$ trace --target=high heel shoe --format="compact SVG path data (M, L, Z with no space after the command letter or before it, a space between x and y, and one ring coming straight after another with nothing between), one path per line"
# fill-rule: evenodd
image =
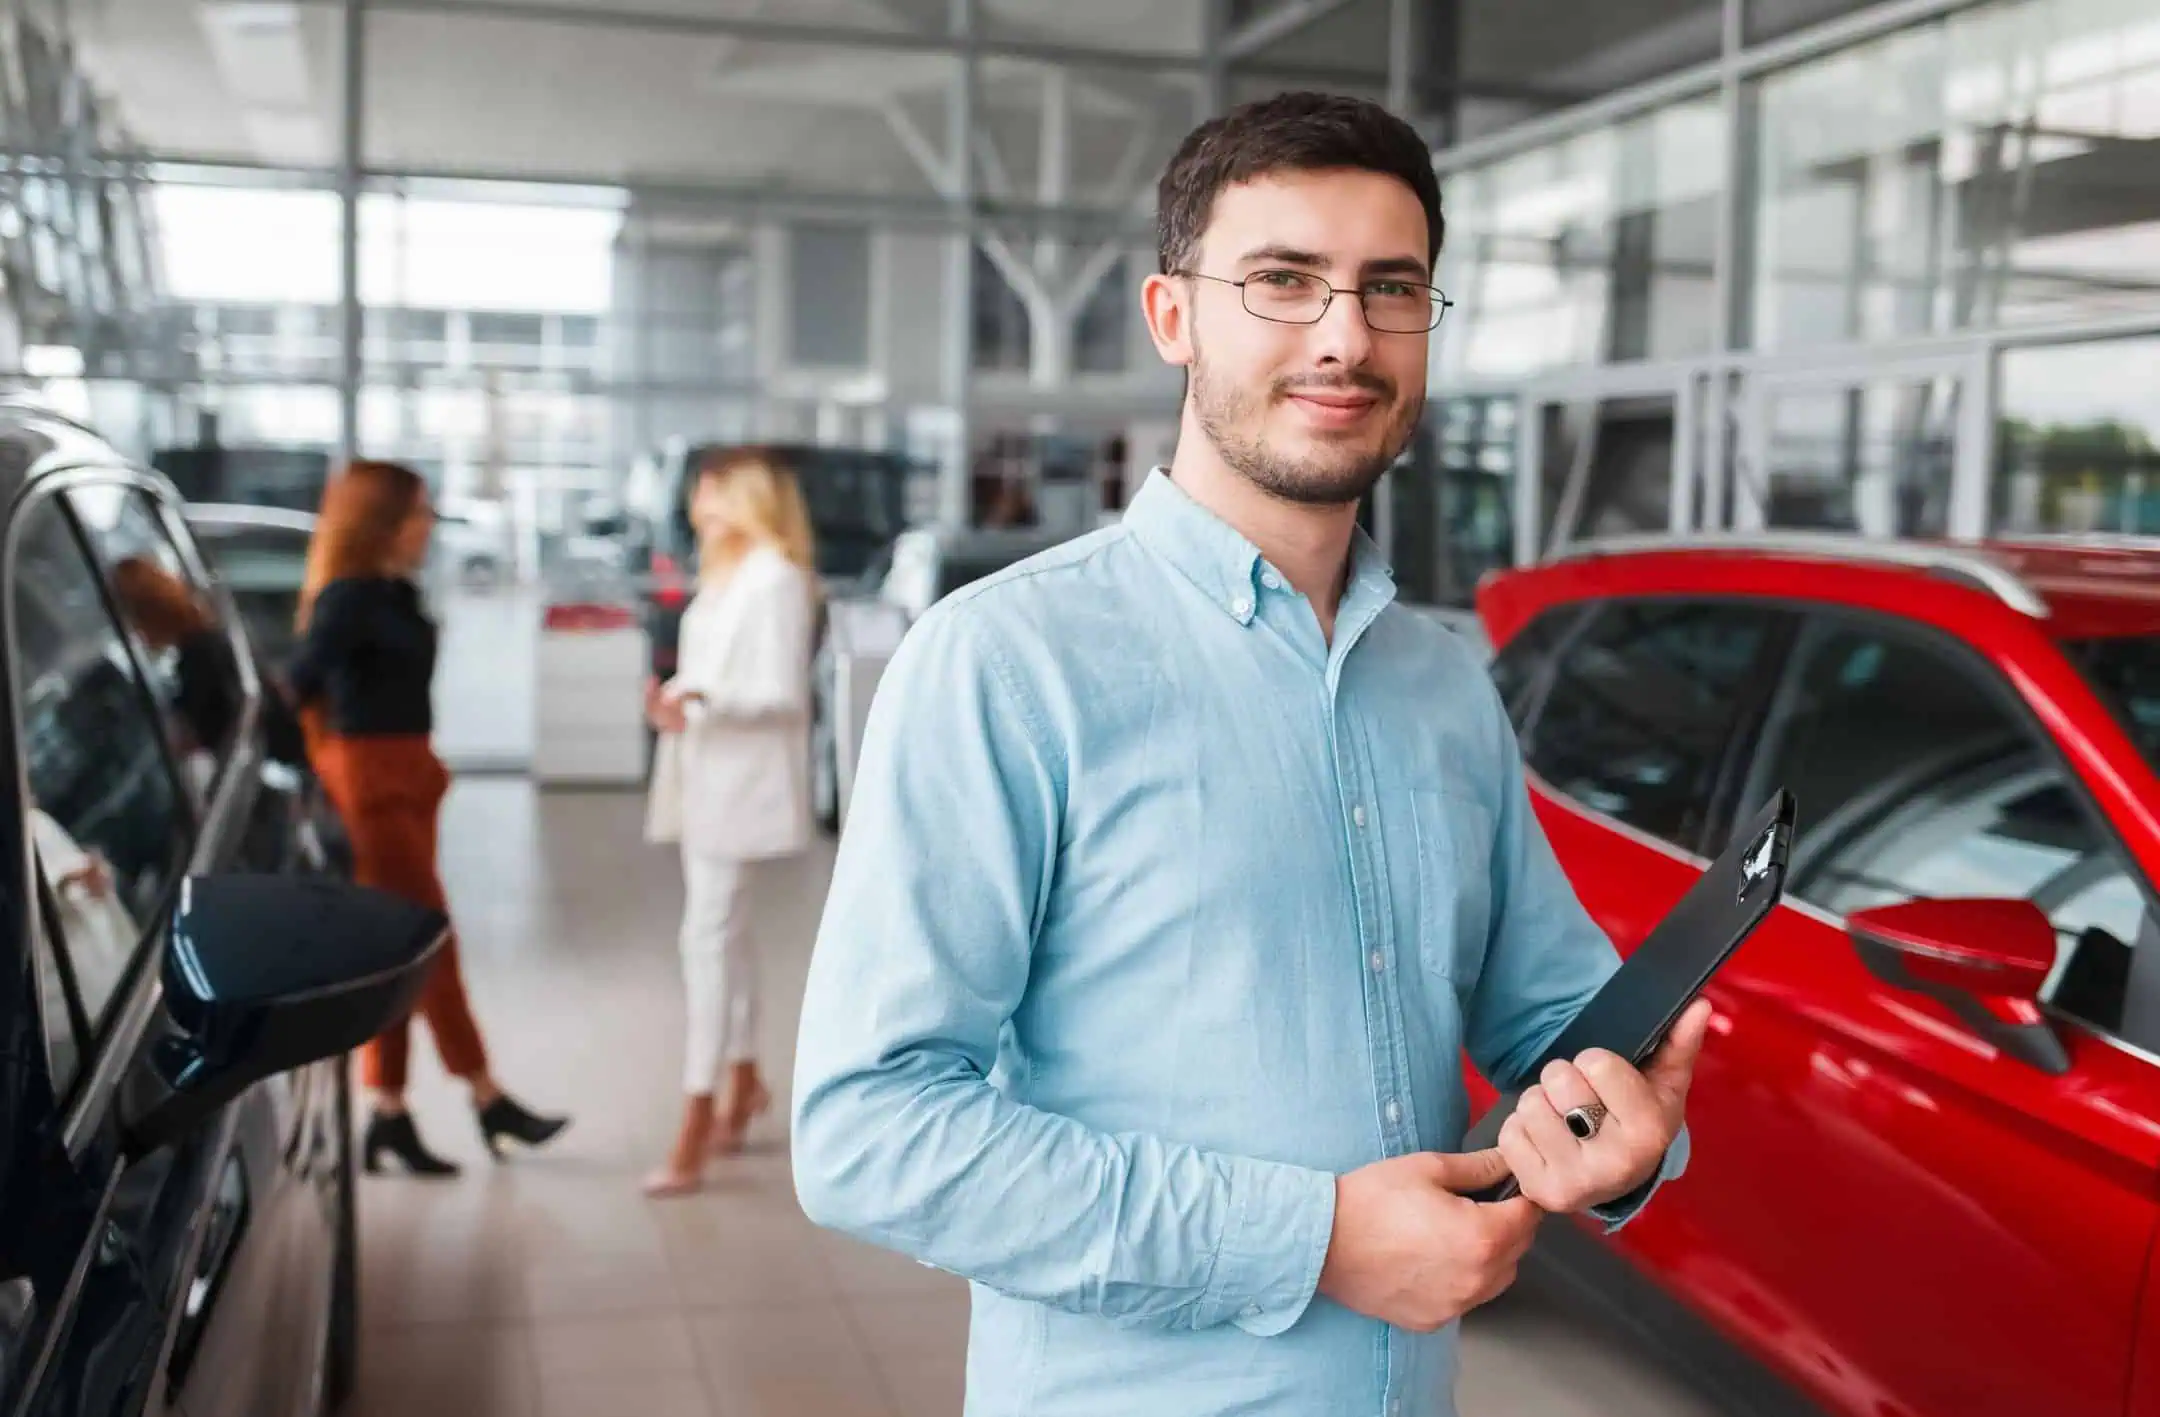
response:
M568 1117L545 1117L531 1112L506 1094L501 1094L476 1111L477 1121L489 1153L499 1161L503 1157L502 1141L511 1140L528 1147L538 1147L553 1139L568 1125Z
M410 1115L405 1113L392 1114L374 1113L370 1118L363 1135L362 1148L362 1167L370 1175L382 1172L381 1155L386 1152L397 1159L410 1175L425 1177L451 1177L461 1173L455 1164L430 1153L423 1144Z
M711 1150L713 1155L726 1156L740 1153L744 1148L750 1124L768 1112L772 1101L770 1093L762 1081L754 1078L738 1086L735 1103L716 1129Z
M708 1095L692 1095L686 1099L685 1111L676 1142L666 1164L648 1175L643 1184L644 1195L655 1199L687 1195L698 1191L703 1185L704 1159L709 1153L716 1119L712 1098Z

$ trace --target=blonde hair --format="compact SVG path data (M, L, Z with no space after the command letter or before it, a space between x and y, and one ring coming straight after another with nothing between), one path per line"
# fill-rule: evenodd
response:
M752 540L772 547L815 579L814 534L799 483L793 471L761 449L737 449L714 456L699 467L700 484L709 479L716 480L732 525L746 529ZM701 545L701 574L712 574L721 569Z

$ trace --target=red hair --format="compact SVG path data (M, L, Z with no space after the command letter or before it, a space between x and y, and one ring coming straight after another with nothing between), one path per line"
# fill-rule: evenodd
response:
M169 647L213 627L214 621L188 585L148 559L132 555L115 564L112 575L113 590L125 616L146 643L155 648Z
M325 585L338 579L382 574L400 529L426 496L426 482L417 472L398 463L360 459L346 466L326 484L314 534L310 543L296 620L298 629L305 630L315 599Z

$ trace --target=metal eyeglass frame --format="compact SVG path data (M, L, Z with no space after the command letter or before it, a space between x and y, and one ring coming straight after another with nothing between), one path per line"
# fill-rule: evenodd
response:
M1233 280L1187 269L1176 273L1187 277L1213 281L1239 289L1243 307L1249 314L1272 323L1300 326L1317 324L1324 318L1337 295L1349 294L1357 297L1361 317L1372 332L1398 334L1429 333L1438 328L1446 313L1456 303L1437 287L1424 282L1387 277L1397 283L1427 289L1433 297L1433 318L1423 330L1390 330L1374 325L1365 302L1365 291L1355 288L1339 288L1308 272L1280 269L1254 271L1242 280ZM1286 319L1252 309L1245 289L1252 281L1271 275L1289 275L1309 285L1317 285L1326 292L1317 310L1309 320Z

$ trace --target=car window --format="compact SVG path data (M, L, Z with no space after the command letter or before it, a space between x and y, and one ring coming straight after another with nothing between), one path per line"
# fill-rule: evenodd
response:
M196 529L196 542L229 594L250 640L268 664L283 667L298 643L295 627L299 596L304 580L309 537L304 531L279 527L225 527Z
M1666 839L1692 847L1707 821L1722 765L1785 611L1730 602L1657 601L1606 603L1570 645L1532 726L1526 753L1530 764L1550 786L1590 808Z
M2108 1029L2120 1026L2131 951L2149 930L2147 897L2131 864L2075 789L2067 769L1979 664L1893 628L1824 618L1805 635L1783 690L1755 787L1787 786L1801 805L1788 891L1837 915L1917 898L2012 897L2031 900L2048 914L2058 933L2058 961L2043 997Z
M148 496L132 486L116 483L78 486L67 494L105 572L114 604L128 628L164 717L167 740L192 789L200 796L231 750L246 697L236 651L217 596L193 572Z
M1572 605L1552 608L1538 614L1515 634L1494 656L1488 667L1518 734L1524 731L1531 692L1541 669L1579 615L1580 607Z
M15 624L16 680L31 824L41 866L59 899L64 950L86 1017L100 1029L130 969L138 946L184 866L191 828L166 755L158 720L121 629L108 610L98 580L58 498L44 498L24 511L10 575Z

